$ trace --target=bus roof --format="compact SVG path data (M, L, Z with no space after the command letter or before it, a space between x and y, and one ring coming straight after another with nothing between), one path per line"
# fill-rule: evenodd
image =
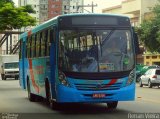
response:
M49 20L35 27L29 31L25 32L24 33L20 35L20 39L24 37L28 36L28 34L32 34L37 32L41 30L56 24L58 24L58 19L62 17L63 17L72 16L70 17L77 16L95 16L93 15L100 16L106 16L117 17L121 17L130 18L127 16L115 14L101 13L102 14L98 13L100 14L90 13L85 14L87 13L78 13L76 14L70 14L60 15Z

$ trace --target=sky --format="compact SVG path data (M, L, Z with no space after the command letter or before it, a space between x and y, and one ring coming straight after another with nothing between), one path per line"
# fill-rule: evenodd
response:
M13 0L13 2L14 2L17 7L18 5L18 0Z
M84 0L84 5L86 5L90 4L91 6L92 2L93 1L94 4L97 4L97 7L94 8L94 12L97 13L101 13L102 11L102 9L113 6L118 5L122 2L120 1L124 1L122 0L88 0ZM14 4L18 6L18 0L12 0L16 3ZM84 8L86 9L91 12L91 8Z

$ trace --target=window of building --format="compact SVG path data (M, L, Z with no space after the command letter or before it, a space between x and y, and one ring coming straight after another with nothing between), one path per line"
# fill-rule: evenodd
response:
M64 10L68 9L67 8L66 4L64 7Z
M151 56L146 56L146 59L149 59L150 57Z
M55 5L50 6L53 8L55 8Z
M157 56L152 56L152 59L157 59Z

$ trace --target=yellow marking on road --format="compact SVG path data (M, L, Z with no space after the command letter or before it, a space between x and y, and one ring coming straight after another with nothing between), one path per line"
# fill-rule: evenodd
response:
M148 99L140 98L135 99L138 101L144 101L156 103L160 104L160 101L157 101L152 99Z
M143 98L141 97L136 97L139 98Z

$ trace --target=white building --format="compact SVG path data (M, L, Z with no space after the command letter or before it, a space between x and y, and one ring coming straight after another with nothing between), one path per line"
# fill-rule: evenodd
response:
M82 7L78 7L84 5L84 0L61 0L63 1L62 4L63 8L62 6L62 14L78 13L83 13L83 8Z
M48 0L19 0L18 3L19 1L18 5L19 7L22 6L28 5L32 5L32 8L37 12L35 14L31 14L32 18L33 16L37 21L37 25L47 20L48 18Z

